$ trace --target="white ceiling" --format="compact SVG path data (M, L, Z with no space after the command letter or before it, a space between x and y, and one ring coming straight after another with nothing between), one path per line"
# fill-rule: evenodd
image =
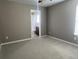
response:
M42 3L39 4L40 6L45 7L51 6L64 1L65 0L50 0L52 1L48 0L42 0ZM19 3L32 5L37 5L37 1L39 0L9 0L7 1L11 1Z
M66 0L43 0L42 3L38 4L41 6L46 7L54 5L64 1Z
M37 0L9 0L7 1L11 1L24 4L33 5L37 5Z

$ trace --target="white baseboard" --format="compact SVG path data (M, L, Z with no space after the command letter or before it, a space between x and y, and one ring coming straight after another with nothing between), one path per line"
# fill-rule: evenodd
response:
M57 38L49 35L47 35L48 37L57 39L58 40L62 41L68 44L73 45L78 47L78 45L74 43L69 42L62 39Z
M22 42L25 41L33 39L31 38L26 38L28 39L23 39L14 41L3 43L0 44L1 46L11 44ZM44 37L46 35L42 36L39 36L39 38Z
M33 39L31 38L26 38L28 39L23 39L14 41L3 43L0 44L1 46L11 44L22 42ZM39 36L39 38L46 36L46 35L42 36Z
M28 39L23 39L15 41L14 41L3 43L0 44L2 47L4 45L17 43L29 40L33 39L31 38L26 38ZM75 46L79 46L77 44L66 41L52 36L48 35L42 35L44 36L40 36L39 38L46 37L47 36L51 38L55 38L56 39L64 42L68 44L74 45Z
M31 38L26 38L28 39L23 39L14 41L3 43L0 44L1 46L9 44L12 44L21 42L29 40L31 40Z

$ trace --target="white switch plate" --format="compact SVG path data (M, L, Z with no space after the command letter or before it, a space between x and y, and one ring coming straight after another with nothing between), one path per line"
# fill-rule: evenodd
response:
M6 36L5 39L8 39L8 36Z

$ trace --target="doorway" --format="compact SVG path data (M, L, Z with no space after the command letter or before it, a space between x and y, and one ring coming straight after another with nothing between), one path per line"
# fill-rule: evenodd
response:
M41 24L40 11L38 10L31 10L31 38L40 37L41 35Z

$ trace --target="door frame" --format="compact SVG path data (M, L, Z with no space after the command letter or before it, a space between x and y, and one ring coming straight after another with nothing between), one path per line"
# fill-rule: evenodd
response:
M40 15L40 20L39 31L39 37L41 37L41 11L40 10L36 10L32 9L31 8L30 13L34 11L36 11L34 12L38 11ZM32 13L31 16L31 38L33 38L32 35Z

